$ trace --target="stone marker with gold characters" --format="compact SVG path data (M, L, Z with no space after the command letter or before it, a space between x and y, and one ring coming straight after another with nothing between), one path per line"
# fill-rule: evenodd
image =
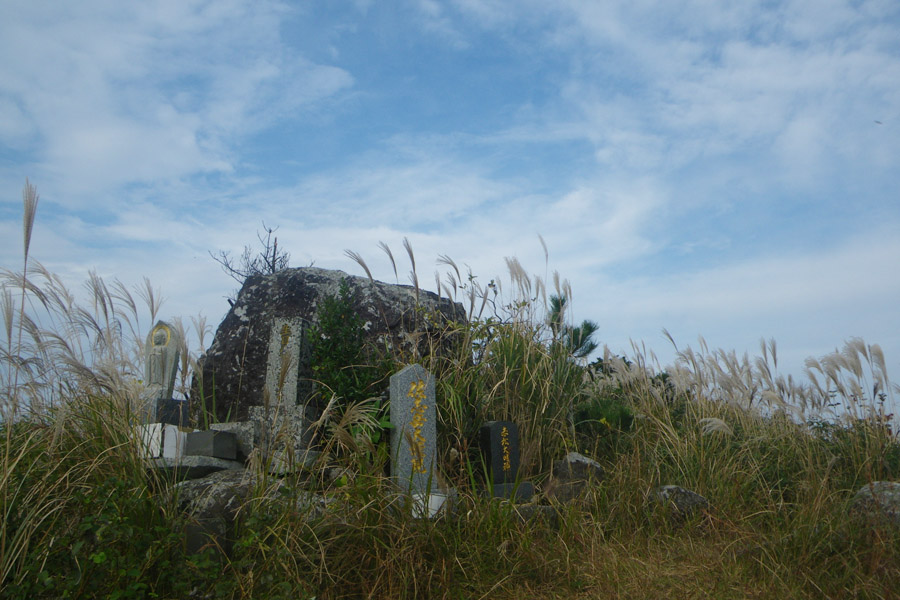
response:
M527 482L518 482L519 456L519 444L518 429L515 423L510 421L490 421L483 424L479 432L479 445L485 462L487 491L491 496L524 501L529 500L533 494L533 485Z
M391 474L394 481L401 489L418 494L430 495L435 487L434 467L436 451L436 423L435 388L434 377L419 364L407 366L390 378L391 463Z

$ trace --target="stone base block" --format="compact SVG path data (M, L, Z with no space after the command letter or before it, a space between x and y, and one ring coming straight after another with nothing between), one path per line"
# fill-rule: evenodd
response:
M233 433L222 431L202 431L187 434L184 453L190 456L206 456L228 460L236 460L237 456L237 437Z
M483 491L483 495L498 498L507 499L519 503L529 502L534 495L534 487L532 483L528 482L522 482L518 484L512 483L495 484Z
M450 507L456 497L456 491L453 489L447 492L433 492L429 494L415 493L411 494L412 504L412 515L416 518L424 518L433 519L445 514L452 512Z
M169 399L161 399L157 401L156 420L160 423L169 424L177 426L187 426L189 422L188 402L183 400Z
M153 423L136 426L135 432L141 443L145 458L177 458L183 455L185 447L185 442L187 434L174 425L161 423Z
M210 431L218 431L231 433L236 437L237 451L237 456L238 460L246 461L250 457L252 450L258 446L260 435L259 424L252 421L237 421L235 422L216 423L209 426Z

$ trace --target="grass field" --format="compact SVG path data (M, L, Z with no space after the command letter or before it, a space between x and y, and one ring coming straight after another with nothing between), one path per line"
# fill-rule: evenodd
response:
M159 295L148 283L136 293L90 275L84 302L27 255L37 194L25 187L25 252L21 271L3 271L0 371L3 452L0 461L0 596L7 598L430 598L892 598L900 593L900 530L849 515L852 494L871 481L900 481L900 446L887 421L898 388L889 382L880 348L851 339L841 352L809 362L810 379L802 383L778 376L776 343L764 342L756 359L701 347L679 349L677 363L662 371L649 351L638 346L628 358L605 353L591 364L576 358L578 325L565 325L564 304L547 299L571 297L571 286L555 277L551 293L512 261L506 291L482 288L445 259L450 276L443 290L469 307L470 322L452 325L456 351L429 358L424 365L437 377L440 479L460 493L455 517L420 521L395 508L395 494L383 474L387 454L373 427L382 409L363 398L336 398L326 424L322 464L346 466L351 476L329 482L308 473L277 479L260 472L252 500L240 511L232 553L225 558L214 548L188 555L182 545L188 521L169 482L146 470L131 431L142 371L141 349L147 323L155 321ZM487 418L516 421L522 441L522 476L543 488L551 462L573 449L600 461L607 476L575 502L558 506L559 520L522 520L512 505L480 498L476 490L480 463L474 448L476 428ZM706 496L713 509L680 522L647 496L656 486L676 484ZM334 509L317 516L297 509L296 497L309 486L336 500ZM195 362L185 347L179 385L186 390ZM400 367L406 358L372 352L373 359Z

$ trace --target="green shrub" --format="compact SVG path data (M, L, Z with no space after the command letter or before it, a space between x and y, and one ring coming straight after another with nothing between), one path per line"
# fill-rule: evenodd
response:
M322 299L318 312L318 324L310 329L312 371L316 380L322 386L322 393L333 394L346 404L366 399L381 392L376 385L384 381L391 365L378 355L375 348L365 343L363 335L363 323L361 317L354 311L349 283L344 277L340 284L338 295Z

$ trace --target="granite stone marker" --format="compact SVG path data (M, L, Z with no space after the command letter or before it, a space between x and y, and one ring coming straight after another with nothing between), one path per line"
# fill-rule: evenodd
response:
M269 396L268 402L270 406L295 406L298 402L298 372L300 361L304 330L304 321L299 318L274 318L271 328L268 347L265 388Z
M404 490L429 495L434 487L433 473L436 451L436 414L434 377L419 364L408 366L390 378L390 420L392 425L391 436L391 474L396 484Z
M157 422L157 412L160 404L164 404L172 399L181 343L180 335L176 329L164 321L158 321L148 335L145 345L145 389L142 395L142 405L139 409L141 421L145 423Z
M308 345L305 340L306 321L299 317L277 317L272 320L268 343L263 406L248 407L248 418L259 426L255 443L269 466L270 472L284 474L314 460L319 454L308 449L313 435L309 426L313 419L309 408L303 404L310 394L309 380L300 377L300 365L308 361Z

